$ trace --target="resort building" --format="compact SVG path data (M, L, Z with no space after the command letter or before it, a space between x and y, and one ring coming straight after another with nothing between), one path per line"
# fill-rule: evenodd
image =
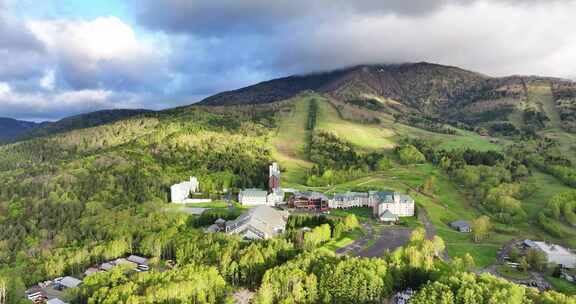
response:
M275 162L269 166L269 191L273 193L279 190L280 190L280 170L278 164Z
M270 205L268 202L268 195L267 191L259 189L251 188L253 189L246 189L239 192L238 199L239 203L246 206L266 205Z
M348 192L344 193L339 193L335 194L333 198L329 200L329 207L335 209L341 208L345 209L357 207L369 207L369 197L368 193L364 192Z
M358 207L366 207L373 208L373 213L376 218L382 218L386 210L387 210L397 217L403 217L414 216L415 210L414 200L410 196L401 194L394 192L385 192L371 191L367 193L363 192L355 192L337 193L329 202L329 207L335 209L344 209Z
M75 288L82 284L82 280L69 276L65 276L67 277L64 277L60 280L56 282L55 283L54 285L56 289L60 290L68 288Z
M292 198L290 199L288 204L290 208L302 209L312 211L327 211L329 208L329 200L324 194L316 192L296 192Z
M380 192L370 191L369 194L369 205L372 206L374 216L378 218L383 214L385 210L388 210L395 215L399 217L405 217L414 216L415 212L415 205L414 201L410 196L401 194L394 192Z
M380 214L379 214L377 218L380 222L392 224L396 223L399 221L399 217L391 212L391 211L386 209Z
M559 245L543 242L537 241L533 241L529 244L533 244L535 249L539 250L545 253L547 257L549 263L554 263L559 265L565 268L576 268L576 254L565 248Z
M199 193L199 180L195 177L190 177L190 180L171 186L170 191L171 189L171 202L179 204L196 203L202 203L211 202L211 199L207 199L201 198L202 199L194 198L196 199L190 198L190 193Z
M271 238L284 232L289 214L287 211L279 210L269 206L259 206L247 211L233 221L228 221L224 223L220 220L215 223L216 227L218 227L228 234L238 234L243 236L243 238L254 240L255 239L266 239Z

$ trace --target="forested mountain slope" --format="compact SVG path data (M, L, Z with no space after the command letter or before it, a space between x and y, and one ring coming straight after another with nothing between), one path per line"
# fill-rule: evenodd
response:
M560 113L558 119L563 131L573 132L576 84L571 81L553 78L530 76L492 77L454 67L427 63L423 62L394 65L365 65L327 72L276 79L233 91L220 93L202 100L199 104L210 105L257 104L273 102L291 98L304 91L311 90L337 100L362 107L396 115L406 122L428 123L423 120L441 121L471 128L483 128L494 134L516 134L538 131L550 126L551 115L540 103L532 101L531 94L532 88L544 86L548 88L553 103L552 108Z
M226 303L238 289L250 289L254 303L379 303L407 287L419 290L416 303L431 304L443 295L456 299L452 303L505 303L574 303L574 299L554 292L543 293L487 275L478 278L467 272L473 269L472 254L485 266L495 259L497 248L513 238L536 236L573 245L573 210L555 192L531 197L538 188L530 181L543 176L561 192L576 186L572 162L558 142L538 134L533 138L488 137L438 121L415 121L401 118L399 114L426 110L424 96L443 84L410 89L371 82L370 69L347 75L349 86L329 86L324 76L318 76L313 82L326 91L302 92L276 102L253 105L208 106L203 104L121 118L111 114L111 122L92 127L82 122L71 123L73 130L56 129L54 133L0 146L0 291L6 290L6 303L18 303L26 287L64 275L82 276L85 268L133 253L150 257L154 272L131 274L119 269L85 278L83 287L64 293L70 303L164 303L169 302ZM442 238L424 239L424 232L416 229L407 246L376 259L335 256L322 247L328 242L338 243L360 226L353 216L292 219L288 234L273 240L249 243L225 234L207 234L201 229L218 218L233 219L243 210L224 206L198 216L169 211L169 186L193 176L199 177L202 192L219 201L225 189L235 194L241 188L266 187L268 166L273 161L279 161L283 170L283 186L326 192L375 189L409 192L418 199L418 207L428 211L430 220ZM480 214L489 216L496 227L485 243L477 244L448 228L446 222L463 217L471 220ZM553 88L536 81L528 87L528 104L542 104L541 110L550 113L555 99L570 100L569 88ZM411 102L375 98L384 108L344 98L357 95L366 85L375 94L411 94ZM464 90L472 83L487 81L485 76L448 67L441 69L453 75L446 81ZM409 65L390 72L398 79L417 77L432 79L436 67L423 64L416 73ZM438 110L460 92L456 89L445 91L428 104ZM303 226L311 226L315 232L304 247L296 241L296 231ZM438 180L435 194L419 192L423 183L433 176ZM557 133L562 126L557 122L541 131ZM453 255L449 262L440 257L445 248ZM293 93L303 87L294 83L287 85Z
M114 122L123 119L142 114L150 113L153 112L149 110L133 109L117 109L113 110L105 110L99 111L67 117L55 122L45 122L38 125L38 127L23 133L19 137L20 140L27 139L61 133L78 129L93 127Z
M9 118L0 118L0 142L7 140L12 139L22 134L27 132L31 129L35 128L39 125L37 123L25 121L21 121Z

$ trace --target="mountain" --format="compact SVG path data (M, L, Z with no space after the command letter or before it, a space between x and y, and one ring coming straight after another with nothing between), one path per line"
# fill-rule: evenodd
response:
M0 117L0 142L3 141L12 139L38 126L38 124L34 122L24 121L14 119L10 118L4 118Z
M8 303L20 303L27 287L35 291L38 283L65 276L85 279L80 287L65 294L69 303L115 303L128 298L131 303L166 302L226 303L240 293L254 294L253 303L305 302L380 303L409 287L416 291L416 303L438 303L437 295L465 294L471 299L489 299L496 304L504 301L491 295L503 295L519 303L573 303L575 299L556 293L542 293L486 274L479 278L465 269L507 269L501 273L527 277L527 273L501 267L498 251L510 249L511 240L538 239L576 249L575 207L576 168L569 156L574 154L575 135L561 131L575 92L573 83L537 77L494 78L456 68L425 64L389 66L367 66L320 74L290 77L219 95L211 102L150 113L143 110L100 111L41 125L26 135L32 138L0 146L0 292L7 289ZM267 187L271 162L277 162L281 169L281 185L294 191L321 191L330 196L336 192L383 190L409 194L418 204L418 217L403 218L393 230L375 221L369 208L336 209L321 217L295 211L282 237L250 243L239 236L205 232L217 219L232 220L247 209L220 199L224 191L234 198L240 189ZM523 128L544 122L541 135L559 135L558 145L545 137L505 136L489 137L444 123L445 116L457 118L463 127L499 123L498 118ZM170 187L194 176L200 181L200 192L193 197L216 199L210 203L193 205L208 209L200 215L190 214L190 207L170 204ZM123 266L85 278L85 270L132 255L149 258L149 271L133 273ZM449 223L458 220L496 227L487 233L465 234L453 231ZM569 293L568 283L540 272L558 290ZM530 272L546 266L539 257ZM404 251L390 248L405 243ZM247 107L243 100L261 103ZM219 103L237 106L204 106ZM508 106L512 111L499 113Z
M427 63L420 63L393 65L363 65L327 72L298 76L293 76L272 80L237 90L221 93L204 99L200 104L214 105L251 104L267 103L290 98L303 91L310 90L330 95L340 99L352 99L367 95L379 96L415 104L422 103L435 97L440 101L455 99L460 93L473 89L490 78L481 74L464 70L459 68Z
M40 137L69 131L97 126L115 122L119 120L139 115L154 112L150 110L138 109L116 109L112 110L104 110L67 117L55 122L46 122L39 124L37 128L31 129L26 132L20 134L19 139L28 139L36 137Z
M501 130L501 123L506 123L506 128L513 128L518 132L523 129L537 130L549 127L558 127L569 132L576 132L576 84L568 80L547 77L527 76L492 77L455 67L422 62L392 65L363 65L327 72L281 78L261 83L236 90L220 93L202 100L199 105L233 105L269 103L288 99L304 91L314 91L334 100L395 114L406 120L428 118L442 121L463 123L471 127L483 127ZM415 114L417 117L405 118Z

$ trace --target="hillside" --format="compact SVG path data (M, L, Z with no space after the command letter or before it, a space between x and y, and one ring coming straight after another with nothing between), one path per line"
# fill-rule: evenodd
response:
M20 139L27 139L61 133L78 129L88 128L110 123L123 119L138 115L153 112L149 110L135 109L116 109L112 110L104 110L77 115L64 118L55 122L46 122L39 124L37 128L31 129L26 132L19 134Z
M0 142L12 139L17 137L24 133L28 132L32 129L37 127L38 125L37 123L17 120L9 118L0 118Z
M558 132L574 132L576 101L576 84L566 80L553 78L529 76L492 77L454 67L427 63L415 63L395 65L365 65L327 72L276 79L236 90L220 93L202 100L199 105L233 105L269 103L289 99L305 91L314 91L328 98L389 114L409 124L435 128L438 121L471 129L483 129L495 135L516 135L537 132L549 127L551 122L561 127ZM542 86L547 87L552 100L551 108L543 108L542 104L532 99L532 92Z
M67 274L82 278L85 269L132 253L149 257L152 271L134 275L118 270L98 273L75 292L65 293L71 303L117 302L121 298L145 303L154 295L177 291L178 297L197 299L201 302L221 302L237 289L250 289L257 297L298 298L305 291L310 297L352 293L359 289L343 282L354 281L381 291L374 298L342 300L347 303L374 303L408 287L418 290L432 281L461 276L464 270L487 271L500 262L498 251L515 239L546 240L574 248L576 237L571 207L555 208L558 198L576 188L572 161L566 157L572 135L563 129L561 112L556 109L555 99L572 100L568 93L561 94L544 80L531 80L524 86L518 77L504 81L525 88L521 106L546 113L550 119L538 132L543 135L528 139L511 136L490 137L441 121L403 119L401 115L439 110L450 112L447 106L457 94L447 90L441 95L434 95L440 85L408 89L379 86L369 81L370 68L347 75L347 86L329 86L325 75L314 76L324 91L308 89L278 101L249 105L195 105L156 112L101 112L65 119L31 138L0 146L0 247L0 282L8 277L9 300L21 298L26 287ZM368 208L332 210L326 222L294 212L294 225L286 235L270 240L252 243L221 233L205 233L203 229L219 218L233 219L247 207L225 202L226 197L235 198L240 188L266 188L268 166L273 160L280 163L283 187L327 193L376 190L408 193L416 200L417 214L392 228L374 221ZM170 185L198 176L203 194L215 201L201 206L211 209L202 215L191 215L169 202ZM454 231L449 225L454 220L473 221L485 214L494 226L478 243L469 235ZM379 247L390 230L410 232L420 227L404 249L385 257ZM544 297L563 297L557 294L541 293L489 276L481 279L498 285L505 294L514 289L536 304ZM437 67L425 64L415 73L412 65L388 67L397 79L419 77L432 81ZM469 82L484 82L488 77L447 67L440 70L453 75L446 82L465 89ZM336 251L365 238L361 249L376 249L376 260L334 255ZM301 225L329 232L305 248L297 244L294 231ZM300 280L318 292L297 287L293 293L269 295L271 286L282 286L285 279ZM373 104L346 99L370 87ZM336 233L341 221L354 222L352 214L361 225ZM538 122L522 115L518 120L512 115L511 121L520 127ZM300 88L297 77L291 79L293 92ZM466 106L470 118L476 117L476 109ZM393 99L379 94L384 91L398 95ZM560 144L550 141L549 136L558 136ZM424 235L441 237L424 241ZM429 105L425 105L426 94L431 94ZM401 151L413 149L408 158ZM430 250L438 247L439 257ZM340 276L332 281L334 271ZM384 282L407 282L399 285ZM400 100L405 95L414 99Z

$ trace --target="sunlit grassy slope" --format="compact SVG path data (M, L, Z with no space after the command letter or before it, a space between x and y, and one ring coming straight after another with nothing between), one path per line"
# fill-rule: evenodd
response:
M547 84L543 84L539 85L532 85L528 87L528 91L530 100L538 105L546 114L550 120L549 127L541 132L542 135L557 139L560 143L560 148L566 152L566 156L576 160L573 149L576 144L576 134L566 132L562 129L560 115L554 100L550 86Z
M500 150L501 146L490 142L489 138L483 137L473 132L458 130L456 135L451 135L436 133L393 122L391 118L383 114L380 124L364 124L342 119L337 110L325 97L312 93L306 93L298 96L289 101L292 103L292 110L288 113L283 113L279 119L279 127L272 141L274 149L274 156L284 170L284 179L286 186L302 185L305 181L306 170L312 166L305 154L305 146L310 133L306 129L310 100L315 99L318 103L318 112L316 128L335 133L340 137L352 143L362 151L390 150L395 147L400 139L404 137L419 137L437 140L440 146L446 149L469 148L480 150Z
M514 238L550 238L533 223L537 212L553 194L567 189L553 177L537 172L530 180L544 188L527 201L525 205L531 222L514 225L504 233L495 231L489 239L480 244L473 243L469 235L456 232L449 227L449 221L461 219L470 221L481 215L467 199L465 194L443 173L432 165L412 166L398 166L388 171L375 173L363 178L338 185L308 189L330 193L354 189L360 186L375 189L387 189L405 192L417 187L432 173L438 177L437 193L434 199L414 192L412 193L421 208L425 209L439 236L446 240L448 253L454 257L470 253L481 267L495 262L497 250L505 243ZM481 150L502 150L502 145L490 143L490 139L469 131L457 130L457 135L439 134L393 122L389 117L383 116L381 124L362 124L342 119L334 106L320 95L308 94L294 99L292 111L280 117L278 132L274 138L275 156L284 168L284 186L304 188L306 169L313 165L306 160L305 145L310 132L305 129L308 114L309 102L313 98L318 101L319 108L317 128L332 132L351 142L361 150L368 151L392 149L402 137L411 136L436 140L440 146L447 149L466 148Z
M339 113L329 102L322 98L317 98L319 107L317 128L333 132L342 138L352 143L358 147L366 149L392 149L395 145L394 136L397 135L395 131L385 125L365 124L356 123L341 119Z

